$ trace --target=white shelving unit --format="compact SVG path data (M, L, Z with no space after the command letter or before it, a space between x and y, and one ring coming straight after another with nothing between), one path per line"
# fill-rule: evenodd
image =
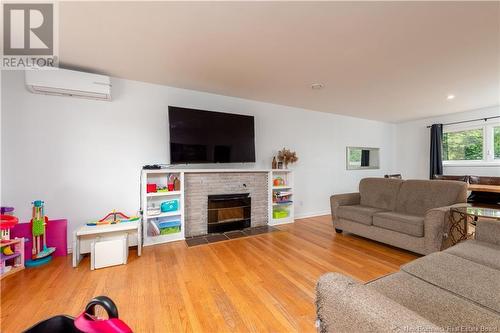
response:
M144 246L159 244L174 241L185 240L184 197L184 173L178 170L160 169L158 170L143 170L141 180L141 209L143 213L142 219L143 227L143 242ZM152 235L149 223L157 218L168 221L180 220L180 232L163 235ZM176 191L147 193L147 184L155 184L167 187L169 175L173 175L180 180L180 190ZM157 209L164 200L179 199L179 210L171 212L165 212L155 215L148 215L148 208L154 204Z
M142 225L143 245L146 246L181 240L185 240L185 195L190 195L185 193L185 186L184 177L186 173L202 173L206 172L213 173L236 172L263 172L268 173L268 193L269 197L268 212L269 219L268 224L272 226L294 222L294 196L293 171L286 169L275 169L273 170L265 169L181 169L165 168L157 170L143 170L141 177L141 209L143 213L142 220ZM156 218L167 221L172 220L180 220L181 224L181 228L180 232L171 234L154 236L151 232L150 227L150 221ZM147 184L151 183L163 186L167 185L168 177L173 174L180 179L180 189L176 191L147 193ZM148 207L154 204L156 208L159 208L162 202L171 199L179 199L179 210L172 212L165 212L155 215L148 215ZM274 202L273 199L278 192L281 193L288 193L289 202L283 203ZM282 218L273 218L273 212L277 210L287 212L287 216ZM279 177L283 180L283 184L274 186L274 180Z
M269 225L273 226L283 224L294 222L294 216L293 173L291 170L285 169L272 169L269 174ZM275 199L278 193L286 194L287 202L276 202ZM287 216L279 218L274 217L276 211L287 212ZM282 179L283 184L275 185L275 179Z

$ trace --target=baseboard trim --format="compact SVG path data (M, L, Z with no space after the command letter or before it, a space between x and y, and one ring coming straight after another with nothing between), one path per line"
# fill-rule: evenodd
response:
M331 214L331 211L329 210L323 210L325 211L310 212L306 213L298 214L295 215L295 219L300 219L314 217L327 215Z

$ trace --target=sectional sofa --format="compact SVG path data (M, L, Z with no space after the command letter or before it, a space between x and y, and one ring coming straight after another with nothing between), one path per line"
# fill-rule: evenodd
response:
M318 324L320 332L489 332L500 332L500 222L496 221L478 220L476 230L476 239L460 243L441 252L437 252L415 260L401 267L400 271L375 280L365 284L361 284L346 276L336 273L329 273L322 276L317 283L317 296L316 300Z
M410 180L379 178L365 178L360 181L358 193L339 194L331 196L331 207L333 224L337 232L348 232L415 252L421 254L427 254L441 250L443 239L447 232L447 225L449 210L453 205L466 203L467 193L467 183L458 181Z

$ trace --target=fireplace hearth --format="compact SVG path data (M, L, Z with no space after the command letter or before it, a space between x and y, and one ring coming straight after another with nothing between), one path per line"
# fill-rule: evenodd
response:
M251 223L251 198L248 193L236 194L208 195L208 218L207 222L208 226L208 233L220 233L235 230L239 230L250 227Z

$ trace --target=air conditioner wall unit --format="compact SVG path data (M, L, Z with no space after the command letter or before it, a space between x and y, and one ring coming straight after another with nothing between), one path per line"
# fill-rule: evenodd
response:
M75 97L99 100L111 101L111 81L109 76L95 74L63 69L30 69L25 71L25 82L28 90L36 94L40 94Z

